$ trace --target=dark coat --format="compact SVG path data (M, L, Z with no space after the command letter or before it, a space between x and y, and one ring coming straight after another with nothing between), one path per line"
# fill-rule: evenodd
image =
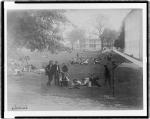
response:
M104 74L105 77L110 78L110 72L108 68L109 67L105 67Z
M60 68L59 65L54 64L51 68L51 70L52 74L59 73L60 72Z
M46 75L51 75L52 74L51 69L52 65L50 64L48 64L45 69L46 73Z

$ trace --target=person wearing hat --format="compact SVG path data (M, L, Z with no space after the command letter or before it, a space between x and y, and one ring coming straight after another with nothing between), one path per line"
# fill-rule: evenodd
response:
M51 70L53 65L53 61L51 60L50 59L49 63L46 68L46 75L48 75L48 80L47 85L49 85L50 87L51 83L52 79L53 81L53 75Z

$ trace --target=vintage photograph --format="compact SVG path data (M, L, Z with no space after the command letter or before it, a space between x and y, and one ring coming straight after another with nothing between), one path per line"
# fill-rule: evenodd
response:
M145 109L144 103L146 99L146 72L142 72L146 69L144 61L146 57L146 39L146 20L144 17L146 12L141 8L126 8L116 7L121 4L117 4L115 8L105 8L101 7L97 8L76 8L55 8L45 9L43 3L41 8L32 8L29 4L21 8L15 9L6 7L5 14L5 62L5 81L6 111L10 112L43 111L81 111L99 111L116 110L116 112L120 110L141 110Z

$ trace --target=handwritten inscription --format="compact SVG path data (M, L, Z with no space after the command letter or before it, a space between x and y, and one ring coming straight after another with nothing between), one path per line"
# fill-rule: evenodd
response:
M29 108L25 105L26 106L18 106L16 105L12 107L12 109L13 111L18 110L27 110Z

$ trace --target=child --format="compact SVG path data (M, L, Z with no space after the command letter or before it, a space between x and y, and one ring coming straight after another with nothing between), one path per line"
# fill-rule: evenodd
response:
M85 86L91 87L91 82L90 77L87 77L83 79L83 81L82 85Z
M73 80L72 84L70 88L75 88L79 89L82 83L77 79L73 79Z
M67 73L61 72L61 75L59 80L60 84L60 86L68 87L69 85L69 81L70 81L67 75Z

